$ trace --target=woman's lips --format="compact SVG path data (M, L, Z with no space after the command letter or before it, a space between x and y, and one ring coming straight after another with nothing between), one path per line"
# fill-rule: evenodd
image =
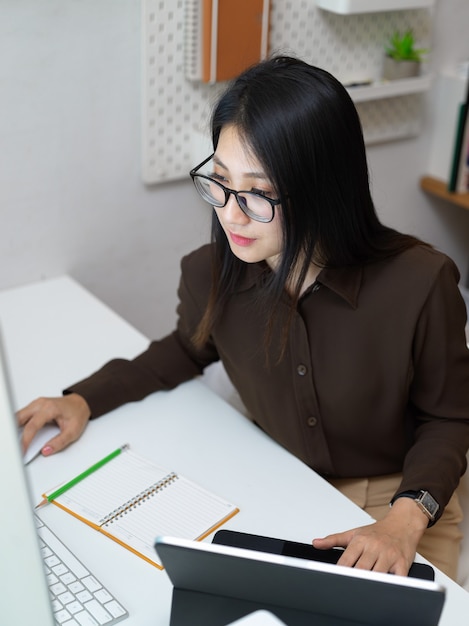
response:
M251 245L255 240L255 239L244 237L240 235L230 232L230 237L233 242L234 243L239 246L245 247Z

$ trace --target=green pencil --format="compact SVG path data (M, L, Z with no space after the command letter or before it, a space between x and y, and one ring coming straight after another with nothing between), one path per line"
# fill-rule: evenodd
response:
M75 485L119 455L124 450L128 448L129 444L125 444L114 451L69 481L47 496L35 507L36 509L52 501L74 486Z

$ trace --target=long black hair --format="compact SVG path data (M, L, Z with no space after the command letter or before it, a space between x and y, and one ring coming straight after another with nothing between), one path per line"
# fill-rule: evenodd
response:
M280 264L275 271L266 273L267 279L261 292L266 311L271 312L266 326L271 326L279 301L287 284L292 285L292 312L296 305L304 278L311 263L325 267L343 267L370 263L399 253L421 242L416 238L399 233L385 226L379 221L370 192L366 153L360 120L352 100L343 85L328 72L298 59L281 56L267 60L248 69L230 84L215 106L212 116L212 138L215 151L223 127L233 125L264 169L281 201L281 215L283 230L283 246ZM225 302L235 290L246 266L231 251L223 230L214 212L212 223L212 240L214 244L213 282L210 301L197 335L198 343L206 339Z

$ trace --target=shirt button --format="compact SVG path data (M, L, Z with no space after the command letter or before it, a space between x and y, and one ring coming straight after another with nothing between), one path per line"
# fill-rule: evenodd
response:
M317 424L317 418L313 416L310 416L307 420L307 425L311 427L315 427Z
M312 288L312 292L316 292L320 289L320 285L319 283L315 283Z
M297 371L298 375L303 376L305 376L307 372L307 368L305 365L301 364L300 363L297 367Z

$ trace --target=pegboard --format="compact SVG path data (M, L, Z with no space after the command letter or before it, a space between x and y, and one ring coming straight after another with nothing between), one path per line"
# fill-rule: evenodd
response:
M186 65L190 62L186 40L186 25L192 3L188 0L142 0L142 51L143 55L142 122L142 178L148 184L187 178L190 169L210 149L208 139L208 126L211 109L224 85L220 84L212 85L191 81L186 78ZM271 0L270 53L292 54L329 71L345 84L369 80L376 81L380 78L384 45L393 31L411 28L420 47L428 48L431 35L432 10L425 9L350 15L337 15L317 8L313 0ZM419 133L422 106L420 93L356 103L367 144L398 139L415 135Z

